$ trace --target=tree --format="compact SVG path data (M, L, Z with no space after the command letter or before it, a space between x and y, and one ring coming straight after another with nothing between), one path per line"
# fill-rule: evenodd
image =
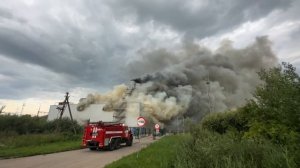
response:
M245 107L247 114L250 119L250 131L245 135L252 137L259 136L263 136L272 140L278 143L286 143L290 140L298 137L300 132L300 80L299 75L294 71L297 69L288 63L282 63L282 66L277 67L266 70L262 70L259 74L260 78L264 83L258 87L254 95L255 99L250 101L250 103Z

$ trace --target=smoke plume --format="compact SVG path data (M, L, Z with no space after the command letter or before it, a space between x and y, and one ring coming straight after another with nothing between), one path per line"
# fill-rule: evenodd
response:
M87 98L81 99L77 106L77 110L79 111L83 111L85 108L91 104L94 104L105 103L105 105L103 109L105 111L115 111L113 110L119 107L123 104L122 98L124 97L126 93L127 87L126 85L117 85L119 86L115 86L113 90L103 95L97 94L91 94L87 95Z
M185 43L182 48L176 51L168 51L165 49L159 49L152 51L148 51L140 56L141 59L131 63L128 67L129 73L142 72L148 71L153 73L146 74L139 78L133 79L132 89L124 85L116 86L114 90L105 95L93 94L88 95L86 100L82 101L78 104L78 110L84 110L89 104L98 103L107 103L104 110L125 109L121 113L126 112L127 104L131 102L140 102L142 106L142 115L157 123L171 124L174 119L179 116L188 117L198 120L204 115L209 112L219 112L238 107L244 105L245 101L250 98L256 86L261 82L258 77L257 72L264 68L270 68L277 64L277 59L271 49L271 44L267 37L258 37L254 43L242 49L234 49L230 41L224 41L216 51L212 51L206 48L193 43ZM131 113L128 109L127 113Z

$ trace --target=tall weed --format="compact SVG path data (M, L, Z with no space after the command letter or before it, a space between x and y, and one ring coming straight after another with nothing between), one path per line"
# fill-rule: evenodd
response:
M241 140L237 140L234 134L228 133L222 135L217 133L210 132L206 130L199 129L193 133L189 139L182 143L178 150L174 166L178 168L187 168L185 167L194 168L248 168L259 167L263 168L284 167L297 167L294 161L287 153L287 148L282 148L273 144L268 141L261 141L258 143L252 140L246 139ZM195 136L193 135L198 134Z

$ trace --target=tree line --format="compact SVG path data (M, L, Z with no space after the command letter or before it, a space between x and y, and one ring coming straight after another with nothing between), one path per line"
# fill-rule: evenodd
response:
M67 133L72 134L74 131L74 127L77 133L82 131L82 126L81 126L75 121L71 121L70 119L66 118L62 118L61 120L57 119L52 121L47 121L46 117L33 117L29 115L24 115L20 116L16 115L4 114L6 115L0 115L0 133L3 135L22 135L27 134L60 133Z

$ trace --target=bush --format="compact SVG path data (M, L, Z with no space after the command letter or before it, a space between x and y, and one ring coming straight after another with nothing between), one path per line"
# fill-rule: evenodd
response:
M36 133L40 133L44 132L44 127L46 124L47 123L45 118L36 117L32 117L29 115L18 116L16 115L0 115L0 128L1 132L5 132L9 133L10 132L14 132L18 134L25 134Z
M292 65L287 63L282 63L282 67L277 67L267 70L263 70L259 73L260 79L265 82L261 86L257 87L256 91L254 95L255 99L251 100L243 109L242 113L249 119L249 130L245 134L244 138L250 138L255 140L263 138L269 139L275 144L286 147L297 163L300 167L300 145L299 147L300 138L300 78Z
M254 95L255 99L251 100L244 108L244 114L249 120L249 124L250 128L249 132L246 136L254 138L263 136L264 137L270 139L275 143L284 145L290 143L290 140L297 139L300 133L300 79L299 75L295 72L295 68L291 64L283 63L283 66L270 69L271 70L262 70L259 74L261 80L265 83L258 87Z
M68 134L73 134L75 128L76 133L82 132L83 128L83 127L78 124L77 121L73 121L73 122L68 118L62 118L61 120L57 119L49 122L45 125L45 131L50 132L58 132Z
M231 111L220 113L222 112L217 113L213 113L206 116L202 119L201 124L204 129L208 129L208 130L222 134L223 134L229 131L228 130L240 132L241 133L246 131L250 128L246 125L248 124L248 119L245 117L244 117L240 111L244 109L240 109L235 111Z

